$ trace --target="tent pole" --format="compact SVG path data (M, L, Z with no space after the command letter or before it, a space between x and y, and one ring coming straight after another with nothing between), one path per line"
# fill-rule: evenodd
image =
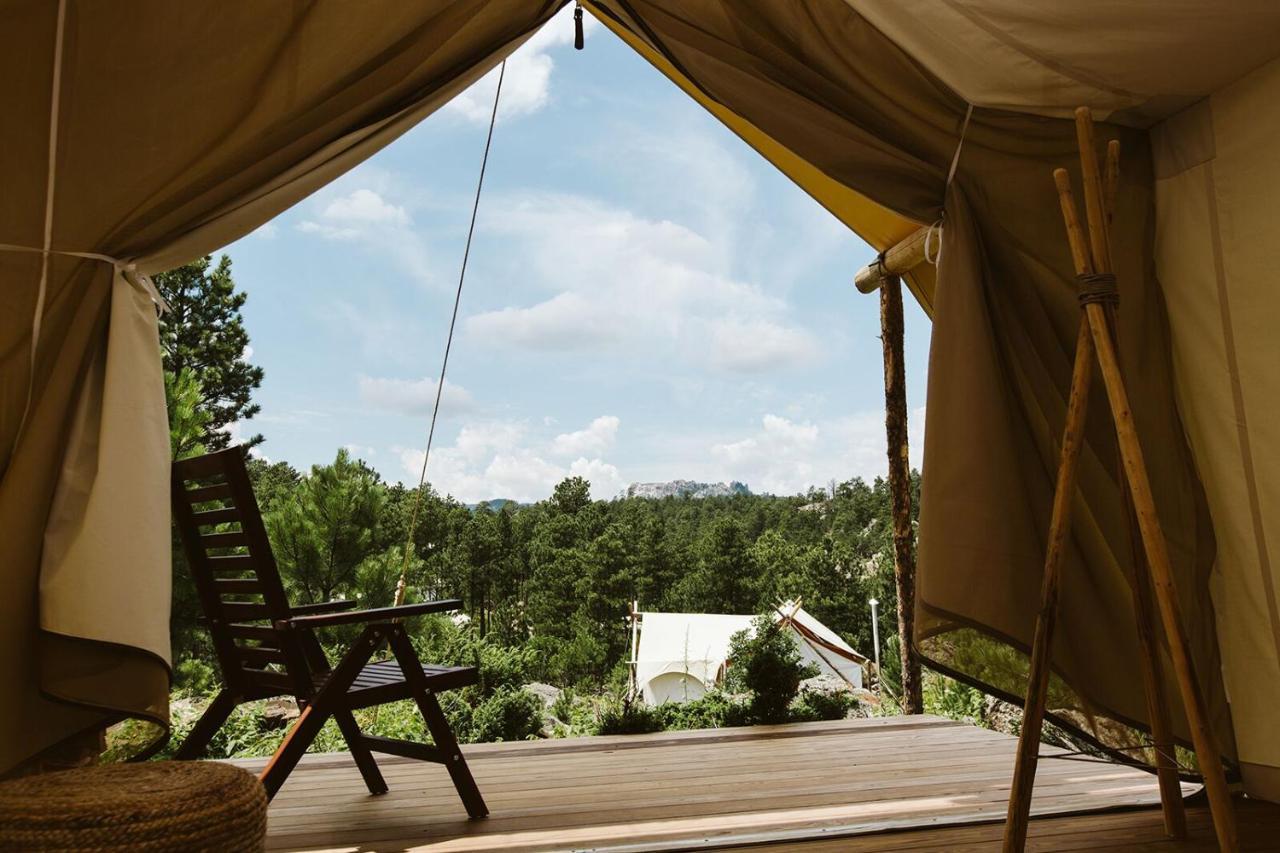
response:
M880 257L857 272L854 278L855 287L864 294L872 293L888 281L909 272L927 260L927 250L932 244L935 257L941 240L940 226L927 226L918 229L898 243L886 250Z
M1168 698L1165 691L1152 595L1151 579L1128 481L1123 475L1123 461L1116 479L1121 483L1124 514L1128 520L1132 565L1131 584L1136 625L1140 646L1143 680L1152 740L1152 748L1148 759L1156 768L1160 791L1165 833L1172 839L1186 838L1186 818L1172 729ZM1109 140L1102 186L1106 227L1109 235L1114 213L1114 203L1119 181L1119 140ZM1118 351L1117 314L1115 304L1104 304L1112 340Z
M1042 580L1041 599L1031 651L1027 691L1004 835L1004 853L1019 853L1024 849L1049 681L1052 642L1056 623L1060 570L1067 544L1078 459L1082 445L1093 371L1092 341L1088 323L1082 313L1078 335L1053 503ZM1086 253L1069 186L1058 189L1077 275L1091 274L1093 270Z
M901 698L903 712L908 715L923 713L920 659L914 644L915 565L911 516L910 474L904 366L904 325L901 281L896 275L884 279L880 291L881 336L884 360L888 473L892 504L895 578L896 583L898 627L902 671Z
M1115 282L1111 271L1108 227L1118 174L1118 146L1109 145L1105 187L1098 168L1091 115L1086 107L1075 112L1083 175L1091 257L1086 252L1067 173L1059 168L1054 174L1077 275L1094 291L1082 297L1083 313L1072 383L1042 591L1042 608L1037 620L1027 697L1004 838L1005 853L1024 850L1034 774L1047 692L1053 623L1056 616L1057 578L1069 519L1075 469L1086 411L1076 382L1083 381L1086 393L1092 369L1090 342L1098 360L1117 434L1127 487L1126 515L1135 514L1146 558L1135 560L1133 582L1135 613L1143 652L1144 678L1156 749L1166 829L1170 834L1185 833L1185 822L1168 729L1168 712L1160 685L1146 573L1150 569L1164 629L1202 773L1220 848L1225 851L1238 850L1235 820L1220 753L1208 717L1182 621L1172 570L1116 352L1114 323Z

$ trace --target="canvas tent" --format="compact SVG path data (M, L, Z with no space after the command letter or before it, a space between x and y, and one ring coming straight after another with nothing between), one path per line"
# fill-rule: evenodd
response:
M1120 351L1171 551L1187 628L1217 735L1251 792L1279 800L1280 613L1274 531L1280 518L1275 353L1280 243L1269 205L1280 186L1273 144L1280 121L1280 7L1261 1L1031 4L1000 0L789 0L588 0L586 8L877 249L945 216L941 258L908 282L933 321L921 515L916 641L929 661L1015 699L1023 689L1078 310L1049 171L1076 162L1069 109L1087 103L1125 150L1113 245L1121 288ZM0 168L0 568L6 579L0 614L0 770L76 732L122 714L165 720L168 653L167 449L154 317L144 278L242 236L378 150L483 74L558 10L559 0L394 0L297 4L4 0L0 5L4 132ZM1054 717L1106 740L1120 723L1145 723L1126 570L1131 553L1117 485L1114 436L1104 418L1090 420L1054 655Z
M754 615L640 612L632 616L636 621L632 665L633 689L649 706L697 699L714 687L722 685L729 663L729 650L732 636L741 631L753 631ZM854 650L837 635L796 603L788 602L778 607L775 615L778 622L784 623L804 662L816 668L819 674L839 679L855 690L863 687L862 671L867 659Z

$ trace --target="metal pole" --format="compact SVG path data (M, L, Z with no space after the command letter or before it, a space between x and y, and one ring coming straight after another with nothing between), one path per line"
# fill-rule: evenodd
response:
M878 627L878 600L872 597L869 601L872 613L873 642L876 673L876 682L878 692L881 688L880 645Z

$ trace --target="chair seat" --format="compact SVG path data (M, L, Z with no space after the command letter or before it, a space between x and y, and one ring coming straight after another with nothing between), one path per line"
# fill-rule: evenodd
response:
M348 706L355 708L411 697L408 683L398 661L392 659L366 664L348 690ZM432 665L421 665L429 689L438 692L472 685L478 681L478 670L474 667L451 667ZM329 676L328 672L316 675L317 689Z

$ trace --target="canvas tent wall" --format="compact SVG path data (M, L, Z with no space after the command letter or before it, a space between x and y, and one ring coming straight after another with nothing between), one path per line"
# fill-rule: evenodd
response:
M741 631L752 631L756 617L747 615L642 612L635 615L639 623L633 662L635 687L648 706L698 699L714 687L722 685L729 663L730 644L733 635ZM863 687L863 667L867 659L853 649L834 632L797 605L786 602L775 614L777 621L785 623L803 662L816 668L819 674L838 679L854 689Z
M1125 147L1114 258L1123 291L1119 334L1133 402L1171 548L1193 650L1220 739L1245 767L1247 788L1279 799L1280 748L1265 710L1280 706L1276 565L1265 532L1277 526L1274 418L1275 218L1269 215L1280 6L1257 2L1028 4L999 0L805 0L764 4L718 0L590 0L587 9L878 249L946 215L939 265L913 275L912 289L933 318L920 535L917 641L930 660L1013 698L1022 691L1078 310L1048 170L1075 163L1074 135L1063 111L1089 103ZM555 12L559 1L486 0L289 4L5 0L0 4L5 140L0 156L0 350L0 564L8 592L0 607L0 768L118 713L165 718L168 549L163 412L153 317L140 275L171 267L241 236L379 149L486 71ZM1090 423L1057 644L1052 708L1058 721L1108 737L1107 720L1141 724L1145 717L1127 583L1128 532L1120 511L1113 438L1102 418ZM92 252L119 263L49 252Z

